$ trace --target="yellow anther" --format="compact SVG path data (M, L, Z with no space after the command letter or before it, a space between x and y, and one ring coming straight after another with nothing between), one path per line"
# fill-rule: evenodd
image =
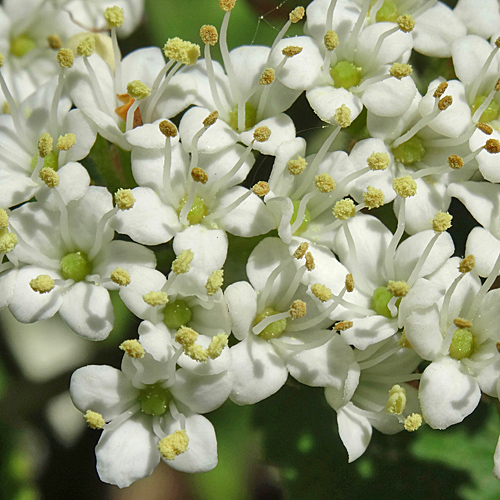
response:
M331 289L326 286L322 284L318 283L315 284L311 286L311 291L314 295L317 298L322 302L326 302L332 299L333 295Z
M457 328L462 329L468 329L472 328L472 322L466 319L460 318L455 318L453 321L453 322Z
M496 154L500 152L500 142L496 139L487 139L486 144L485 143L484 148L488 153L492 154Z
M208 278L205 286L207 293L207 295L212 296L218 292L222 286L224 281L224 272L222 269L220 270L213 271L209 278Z
M335 323L335 324L333 328L336 331L345 331L353 327L353 321L342 321Z
M259 181L259 182L255 184L252 188L252 190L257 196L262 197L269 193L270 189L270 188L268 183L264 181Z
M222 10L226 12L230 11L234 8L236 1L237 0L219 0L219 5Z
M56 145L59 150L66 151L70 149L75 145L76 141L76 135L72 133L69 133L59 137Z
M408 293L410 289L410 286L404 281L394 281L390 280L387 284L387 291L395 297L405 297Z
M194 343L184 348L185 355L194 360L200 363L208 361L208 351L201 346Z
M272 68L266 68L262 73L259 82L260 85L268 85L274 82L275 78L275 70Z
M399 177L394 179L393 183L393 187L396 193L403 198L411 197L415 195L417 191L417 183L410 175Z
M228 336L222 333L221 334L215 335L212 339L207 350L208 355L211 359L215 359L219 357L224 349L228 344Z
M464 161L462 157L453 154L448 157L448 164L450 168L457 170L463 167L464 165Z
M62 41L58 34L49 34L47 37L47 42L50 48L53 49L57 50L61 49L62 45Z
M5 209L1 208L0 209L0 230L8 228L9 222L9 218L7 213Z
M2 114L10 114L10 106L8 102L9 101L4 101L3 105L2 106Z
M44 182L47 187L52 188L59 186L59 175L52 168L48 167L45 167L40 170L39 174L39 178Z
M398 341L398 345L403 348L412 349L412 348L411 344L406 336L405 331L404 329L399 340Z
M496 344L496 348L499 353L500 353L500 342L497 342Z
M202 184L206 184L208 180L208 175L202 168L198 167L194 167L191 171L191 175L192 179L196 182L200 182Z
M354 278L353 280L353 275L349 273L349 274L346 275L345 282L345 286L348 293L349 291L349 293L353 291L355 287Z
M385 409L388 414L400 415L404 410L406 406L407 400L406 392L405 388L400 386L396 384L390 389L388 398Z
M437 99L441 98L448 87L448 83L447 82L443 82L441 83L440 83L434 92L433 97Z
M438 212L432 221L433 230L438 233L443 232L447 230L452 226L451 222L453 217L447 212L438 211Z
M334 117L336 123L342 128L347 128L352 123L351 112L350 108L343 103L339 108L336 109Z
M39 139L38 144L38 153L41 158L45 158L48 154L52 152L53 146L53 139L50 134L46 133L42 133Z
M130 358L137 359L143 358L145 354L145 350L138 340L134 339L124 340L119 346L119 350L120 349L125 352Z
M200 47L196 44L183 40L177 37L168 40L163 48L164 54L168 59L188 65L194 64L200 56Z
M453 103L453 99L452 96L448 95L440 99L438 103L438 109L441 111L443 111L447 109Z
M306 169L307 165L307 163L305 159L300 156L299 155L296 159L288 161L287 166L289 173L293 175L299 175Z
M198 338L198 333L194 330L186 326L182 326L177 332L175 336L175 341L180 344L184 348L190 346L195 343Z
M103 428L105 424L105 421L103 417L100 413L89 410L88 409L84 416L84 418L86 422L90 428L95 430L99 430Z
M112 281L120 286L127 286L130 284L131 280L130 274L124 269L117 267L115 270L110 273L110 278Z
M5 57L1 52L0 54L0 67L3 67L5 59Z
M483 123L480 122L476 124L476 127L482 131L484 133L488 135L490 135L493 133L493 129L490 125Z
M329 193L333 191L336 187L336 183L334 179L330 175L326 173L321 173L323 174L316 175L314 181L316 187L320 192L325 193Z
M350 218L354 217L356 212L354 202L350 199L343 199L338 201L335 205L333 209L333 214L337 219L342 220L347 220Z
M405 418L404 425L405 430L409 431L410 432L416 431L422 424L423 420L421 415L417 413L414 413Z
M167 120L162 120L159 124L159 128L161 133L166 137L176 137L178 132L177 127L171 122Z
M500 48L500 37L498 37L495 41L495 46L498 48Z
M116 207L121 210L127 210L131 209L134 205L135 201L136 201L130 189L125 189L119 188L114 196Z
M308 243L306 242L302 242L297 248L294 253L293 256L293 257L297 259L297 260L303 258L306 253L309 247Z
M32 290L41 294L49 293L55 286L55 282L50 276L46 275L39 275L39 276L31 280L29 284Z
M210 25L203 25L200 30L200 36L204 44L211 45L209 46L214 46L218 41L218 34L217 30L214 26Z
M117 6L112 6L114 7L109 7L105 9L104 16L105 19L109 28L118 28L122 26L124 22L124 13L123 9Z
M298 6L290 12L289 17L290 23L294 24L302 20L305 14L305 10L302 6Z
M68 48L61 48L58 52L56 57L57 61L61 67L66 68L70 68L73 66L74 60L74 54L72 50Z
M6 233L0 237L0 255L8 253L14 249L18 242L18 239L15 233Z
M496 92L500 91L500 78L498 79L497 80L495 84L494 89Z
M315 264L314 259L311 253L309 252L308 251L305 255L305 265L307 270L310 271L314 270L315 268Z
M383 191L372 186L368 186L367 191L363 193L363 201L366 207L370 210L384 205L385 201L385 196Z
M174 460L178 455L180 455L188 450L189 439L187 435L185 430L180 430L173 433L161 439L158 444L158 449L163 458L170 461Z
M270 138L271 134L271 130L266 126L260 126L255 129L254 134L254 139L258 142L265 142Z
M160 291L152 291L142 296L145 303L153 307L157 306L161 306L167 304L169 300L167 293Z
M464 274L469 272L473 270L475 266L475 259L474 255L468 255L461 261L458 268L459 272Z
M292 319L297 319L302 317L305 316L307 307L306 308L306 303L298 299L297 298L292 304L289 310L289 313Z
M338 36L336 32L332 30L328 30L325 34L324 39L324 44L327 50L330 51L334 50L339 44L339 40Z
M95 50L96 42L94 36L90 35L83 38L80 42L77 47L77 55L79 56L88 57L93 54Z
M176 274L183 274L187 273L190 269L190 264L194 256L193 252L188 249L184 249L186 250L182 250L175 260L173 261L172 266L172 271Z
M405 32L406 33L410 32L414 29L415 25L415 21L413 19L411 15L407 14L400 16L396 19L396 23L397 23L401 31Z
M133 98L137 100L141 100L146 98L152 93L149 87L139 80L135 80L127 83L127 93Z
M367 163L370 169L375 171L378 170L384 170L388 168L390 161L388 153L384 152L373 152L367 159Z
M303 48L298 46L288 46L283 49L282 48L282 53L285 57L290 58L295 56L302 52Z
M395 63L391 66L390 71L390 75L400 80L403 78L412 74L412 66L408 64Z

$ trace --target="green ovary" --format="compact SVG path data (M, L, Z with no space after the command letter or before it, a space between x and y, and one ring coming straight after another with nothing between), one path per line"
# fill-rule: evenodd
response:
M149 415L160 416L166 412L172 399L170 392L159 384L154 384L148 386L140 391L139 400L141 407L141 411Z
M393 149L392 150L395 160L401 163L406 166L411 166L417 162L422 161L426 152L421 140L415 136Z
M330 68L330 74L333 79L335 87L339 88L343 88L347 89L351 87L356 86L360 83L361 79L361 68L358 67L351 62L345 61L340 61L334 66Z
M81 252L69 253L61 259L61 271L64 279L71 279L77 282L84 280L87 275L91 273L92 269L92 266L85 254Z
M294 236L298 236L304 232L307 228L311 219L310 211L306 208L304 216L302 223L299 227L293 234ZM296 221L299 207L300 205L300 201L294 201L293 203L294 211L290 221L290 224L292 224Z
M202 198L195 196L192 206L189 212L188 211L187 219L190 225L199 224L208 213L208 210ZM187 201L187 196L182 199L180 204L178 208L178 214L180 214Z
M393 318L388 308L388 303L394 296L389 292L385 286L382 286L377 288L374 292L372 299L372 309L378 314L384 316L388 318Z
M260 332L258 336L265 340L269 340L275 338L279 338L285 329L287 324L286 319L281 319L270 324ZM267 307L255 317L254 324L255 325L259 323L264 319L268 317L280 313L271 307Z
M500 111L499 106L496 100L492 100L488 106L482 114L479 120L480 122L487 123L497 119ZM471 106L471 110L472 116L476 112L479 107L485 102L486 96L478 95L475 99L473 105Z
M59 170L58 169L58 154L52 150L44 159L43 165L42 169L46 167L51 168L55 171ZM31 169L34 170L37 164L39 156L37 154L32 157L31 164Z
M167 303L163 311L164 315L164 323L168 328L176 330L183 326L187 326L192 317L192 310L188 307L184 301L179 300L171 303Z
M476 348L474 336L469 330L465 329L458 329L454 332L452 341L450 347L450 356L455 359L460 360L464 358L468 358L474 353Z
M10 49L10 53L14 56L19 58L25 55L32 50L36 48L36 43L29 35L23 34L16 37L11 40Z
M376 14L376 22L395 22L399 15L398 10L396 5L393 1L389 0L384 0L383 4ZM373 2L374 5L377 2Z
M257 109L249 102L245 102L245 130L248 130L255 126L257 122ZM238 107L237 105L232 108L229 114L229 124L233 130L238 130Z

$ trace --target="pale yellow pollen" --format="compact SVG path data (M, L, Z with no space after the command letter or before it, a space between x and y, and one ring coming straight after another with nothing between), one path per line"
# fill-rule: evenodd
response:
M302 20L305 14L305 10L303 6L298 6L290 12L289 17L290 23L294 24Z
M439 100L438 105L438 109L441 111L443 111L447 109L453 103L453 99L452 96L448 95L445 96Z
M339 44L339 40L338 36L336 32L332 30L328 30L325 34L324 39L324 44L327 50L330 51L334 50Z
M485 143L484 148L488 153L492 154L496 154L500 152L500 142L496 139L487 139L486 144Z
M124 269L117 267L115 270L110 273L110 278L112 281L120 286L127 286L130 284L131 280L130 274Z
M103 428L105 424L105 421L103 417L100 413L89 410L87 410L84 416L84 418L86 422L90 428L95 430L99 430Z
M423 420L421 415L417 413L414 413L405 418L404 425L405 430L409 431L410 432L416 431L422 424Z
M337 124L342 128L346 128L350 126L352 122L351 113L350 108L343 103L339 108L337 108L334 115L334 119Z
M495 41L495 46L498 48L500 48L500 37L498 37Z
M392 294L395 297L405 297L408 293L410 289L410 286L404 281L394 281L390 280L387 284L387 288L388 292Z
M207 293L207 295L212 296L218 292L222 286L224 281L224 272L221 268L221 270L217 270L212 272L212 273L209 277L205 286Z
M61 49L62 45L62 41L58 34L49 34L47 37L47 42L50 48L58 50Z
M9 223L9 218L7 213L5 209L1 208L0 209L0 229L5 229L8 227Z
M173 262L171 267L172 271L176 274L183 274L187 273L190 269L190 264L193 259L194 255L192 251L188 249L184 249L186 250L182 250L175 260Z
M463 167L464 165L464 161L462 157L453 154L448 157L448 164L450 168L457 170Z
M500 353L500 342L497 342L496 344L496 348L499 353Z
M262 197L269 193L270 189L269 184L265 181L258 181L252 188L252 190L257 196Z
M212 338L207 351L208 356L212 359L218 358L221 354L223 350L228 344L228 336L223 333L216 335Z
M301 259L306 253L309 247L308 243L306 242L302 242L293 253L293 257L298 260L299 259Z
M285 57L290 58L301 53L303 49L302 47L296 46L288 46L283 49L282 48L282 53Z
M447 212L438 211L436 215L432 221L433 230L438 233L443 232L447 230L452 226L451 222L453 217Z
M308 251L305 255L305 265L307 270L310 271L314 270L315 268L315 264L314 259L311 253L309 252Z
M345 331L353 327L353 321L341 321L336 323L335 324L333 328L333 329L337 331Z
M59 150L66 151L70 149L75 145L76 141L76 135L72 133L69 133L58 137L57 145L56 145Z
M124 13L123 9L117 6L112 6L114 7L109 7L105 9L104 16L105 19L109 28L118 28L122 26L124 22Z
M206 184L208 180L208 175L202 168L198 167L194 167L191 171L191 175L192 179L196 182L200 182L202 184Z
M403 348L412 349L412 348L411 344L406 336L405 330L404 329L399 340L398 341L398 345Z
M180 455L188 450L189 439L184 429L175 432L161 439L158 444L158 449L163 458L170 461L174 460L176 456Z
M133 195L131 189L124 189L120 188L114 195L115 203L117 208L121 210L128 210L133 207L136 200Z
M38 141L38 153L41 158L45 158L48 154L52 152L53 146L53 139L50 134L46 133L42 133Z
M484 133L488 135L490 135L493 133L493 129L490 125L483 123L480 122L476 124L476 127L482 131Z
M415 25L415 21L413 19L411 15L407 14L400 16L396 19L396 23L397 23L401 31L405 32L406 33L410 32L414 29Z
M0 237L0 254L4 254L8 253L14 249L18 242L18 239L15 233L6 233Z
M287 166L289 173L293 175L300 175L306 168L308 164L307 163L305 159L300 156L299 155L296 159L288 161Z
M175 341L180 344L184 348L185 348L195 343L198 337L198 333L194 330L186 326L182 326L176 333L175 337Z
M333 295L331 289L326 286L320 283L315 284L311 286L311 291L315 297L319 299L322 302L326 302L332 299Z
M385 196L382 190L376 188L372 186L368 186L367 191L363 193L363 201L365 205L369 210L383 206L385 202Z
M306 303L298 299L291 304L289 311L289 313L292 319L297 319L302 317L305 316L306 312Z
M270 138L271 134L271 130L266 126L260 126L255 129L254 134L254 139L258 142L265 142Z
M385 409L388 414L400 415L404 410L406 406L407 399L406 392L405 388L400 386L396 384L390 389L388 398Z
M1 52L0 54L0 67L3 67L5 59L5 57Z
M399 177L394 179L393 183L393 187L396 193L403 198L405 198L416 195L417 189L417 183L410 175Z
M349 273L349 274L346 275L345 282L345 286L348 293L349 291L349 293L353 291L355 287L354 278L353 280L353 275Z
M455 318L453 321L453 322L457 328L462 329L468 329L472 328L472 322L466 319L460 318Z
M316 175L314 181L316 187L320 192L325 193L329 193L333 191L336 187L336 183L334 179L327 173L321 173L323 174Z
M200 48L199 46L188 41L184 41L177 37L170 39L168 39L163 49L164 54L168 59L188 65L194 64L200 56Z
M200 36L204 44L211 45L209 46L214 46L218 41L218 34L217 30L214 26L210 25L203 25L200 30Z
M458 268L459 272L463 273L464 274L469 272L473 270L475 266L475 259L474 255L468 255L461 261Z
M448 84L447 82L443 82L441 83L440 83L434 92L433 97L436 98L441 98L448 86Z
M168 137L172 138L177 136L178 131L176 126L171 122L167 120L162 120L159 124L159 128L161 133L166 137Z
M39 174L39 178L44 182L46 186L50 188L54 188L59 186L59 175L52 168L48 167L45 167L40 170Z
M88 57L93 54L95 50L96 42L94 36L90 35L83 38L80 42L77 47L77 51L76 51L78 56Z
M395 63L391 66L390 71L390 75L400 80L403 78L411 75L413 70L412 71L412 66L408 64Z
M375 171L378 170L384 170L388 168L390 160L388 153L384 152L373 152L366 160L368 165L370 169Z
M354 217L356 212L354 202L350 199L343 199L338 201L335 205L333 209L333 214L337 219L342 220L347 220L350 218Z
M40 275L35 278L31 280L29 284L32 290L41 294L49 293L55 286L55 282L50 276L46 275Z
M157 306L161 306L167 304L169 300L167 293L160 291L152 291L142 296L145 303L153 307Z
M74 54L72 50L68 48L61 48L58 52L56 57L57 61L61 67L66 68L70 68L73 66L74 60Z
M208 351L201 346L194 343L184 348L184 352L186 356L187 356L195 361L202 363L208 361Z
M230 11L234 8L236 1L237 0L219 0L219 5L222 10L226 12Z
M146 98L152 93L149 87L139 80L133 80L127 84L127 93L133 98L137 100L141 100Z
M145 350L138 340L134 339L124 340L119 346L119 350L120 349L125 352L130 358L137 359L143 358L145 354Z
M272 68L266 68L262 73L259 82L260 85L268 85L274 82L275 78L275 70Z
M2 106L2 114L10 114L10 106L8 102L9 101L4 101L3 105Z
M208 127L207 128L213 125L217 120L219 115L217 110L216 110L212 112L203 120L203 123L204 127Z

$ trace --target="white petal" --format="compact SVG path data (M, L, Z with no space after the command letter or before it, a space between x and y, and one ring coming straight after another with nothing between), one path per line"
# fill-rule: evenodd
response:
M362 112L363 105L360 99L344 88L337 88L330 85L326 86L321 86L312 88L306 92L306 96L311 106L320 119L335 126L336 124L334 117L336 110L344 104L351 110L351 119L353 120Z
M233 333L237 339L242 340L246 336L253 324L257 311L257 293L248 282L238 282L229 285L225 291L225 297L229 310L231 316Z
M417 90L415 84L411 78L404 78L400 80L396 78L390 78L380 82L376 83L370 86L363 94L362 101L368 110L377 115L382 116L396 116L405 112L410 106L413 100Z
M480 227L475 227L468 235L466 247L466 255L474 255L475 259L475 271L480 275L478 276L487 277L492 271L494 265L500 253L500 241L494 236L486 230Z
M337 411L337 419L340 436L344 445L347 450L350 463L354 461L364 453L371 439L372 431L372 426L367 418L356 413L353 409L356 407L351 403L349 403Z

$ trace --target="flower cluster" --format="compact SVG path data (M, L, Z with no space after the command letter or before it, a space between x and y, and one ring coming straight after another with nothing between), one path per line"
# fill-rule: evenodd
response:
M0 8L5 21L0 62L0 185L0 301L21 323L32 323L58 315L74 332L92 341L104 340L114 327L111 291L141 320L137 337L119 344L124 353L121 370L108 366L84 366L72 374L70 396L91 428L104 430L95 451L101 480L123 487L151 474L161 458L181 472L205 472L217 466L215 429L204 415L229 400L239 405L254 404L275 394L290 376L304 385L323 388L351 462L365 453L374 428L386 434L416 431L422 424L441 430L460 422L475 410L482 395L500 397L500 291L491 287L500 272L500 18L498 2L460 0L454 10L437 1L312 0L307 9L296 7L270 47L251 45L229 51L227 40L234 0L220 0L222 26L201 26L201 45L172 37L162 47L141 48L122 58L117 36L130 34L142 16L142 1L40 1L22 21L13 1ZM286 112L302 94L329 133L317 152L311 153ZM451 197L459 198L479 224L468 236L465 256L458 257L449 230ZM227 235L242 239L261 236L246 264L247 281L224 282L224 263L237 260ZM411 66L413 52L448 62L446 79L436 71L423 91L418 69ZM157 270L157 247L165 243L176 254L168 269ZM255 182L261 172L253 167L259 154L272 157L270 174ZM393 233L386 225L386 205L391 205L398 223ZM290 24L303 24L303 36L287 37ZM212 60L211 49L218 44L222 62ZM90 163L96 164L100 179L91 179ZM500 446L493 471L500 478Z

